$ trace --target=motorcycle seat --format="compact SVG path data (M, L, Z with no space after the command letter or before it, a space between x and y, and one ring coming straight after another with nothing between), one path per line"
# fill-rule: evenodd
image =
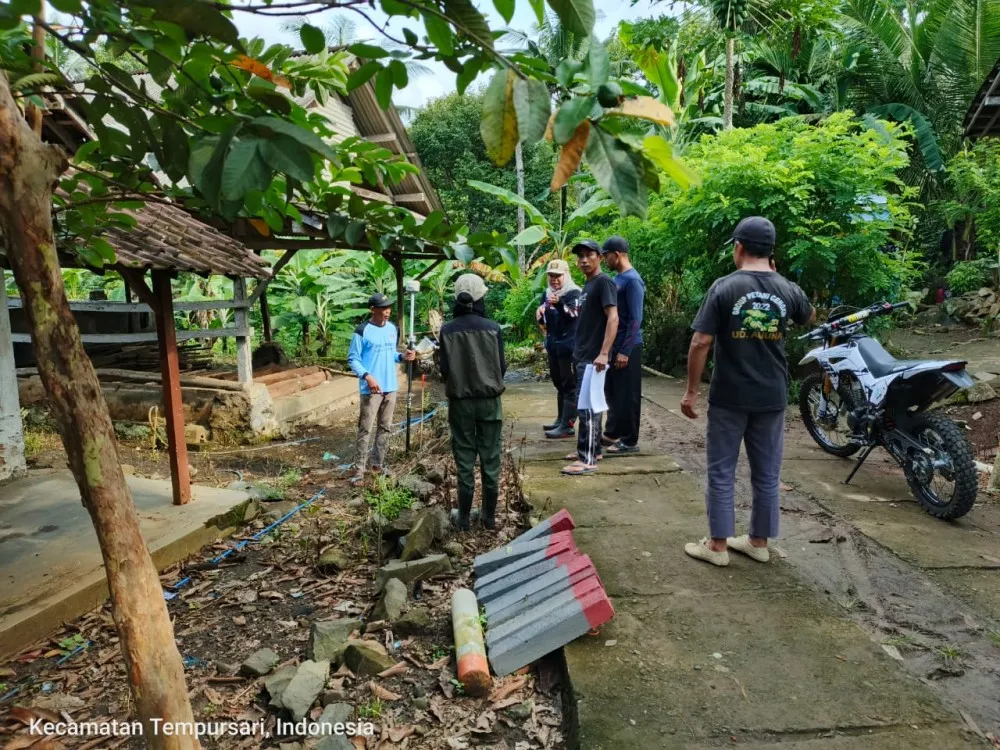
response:
M874 377L879 378L885 377L891 374L901 372L921 364L925 364L925 360L896 360L875 338L865 337L858 341L859 352Z

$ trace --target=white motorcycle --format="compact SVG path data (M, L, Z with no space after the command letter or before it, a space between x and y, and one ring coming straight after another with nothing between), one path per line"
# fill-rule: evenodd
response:
M897 360L877 341L863 333L864 322L873 316L890 314L910 303L878 303L856 312L835 317L799 338L824 342L801 359L800 366L817 361L822 372L808 376L801 385L799 399L802 418L809 433L825 452L845 458L865 449L844 484L848 484L873 450L881 445L898 461L918 502L930 515L947 520L963 517L974 505L978 484L973 452L961 428L948 418L927 408L975 382L965 371L965 361Z

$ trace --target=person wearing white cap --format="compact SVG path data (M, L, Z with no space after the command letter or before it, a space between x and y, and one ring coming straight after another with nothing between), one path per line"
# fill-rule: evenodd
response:
M545 346L548 356L550 376L557 391L558 415L555 422L544 426L545 436L550 439L560 439L574 436L574 426L577 414L577 388L573 357L577 324L580 307L581 288L573 281L567 261L558 258L550 261L547 267L548 286L543 294L542 303L536 310L536 319L545 331Z
M452 521L459 529L469 530L475 489L475 463L478 455L482 482L482 523L488 530L495 527L495 512L499 491L502 444L502 406L500 397L504 390L506 366L502 333L499 324L486 318L484 298L488 290L482 278L475 274L464 274L455 281L456 303L454 309L454 319L443 325L440 331L438 357L448 399L449 419L458 483L458 508L452 512Z

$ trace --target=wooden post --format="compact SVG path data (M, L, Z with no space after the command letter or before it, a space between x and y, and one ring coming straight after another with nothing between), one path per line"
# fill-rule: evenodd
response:
M4 272L0 268L0 292L2 296L0 303L0 481L22 475L26 472L25 454L18 388L5 283Z
M252 382L251 336L236 336L236 345L238 376L238 382L244 386L249 386ZM235 312L235 321L237 330L247 330L249 335L249 311L247 307L236 307ZM246 280L241 277L233 280L234 290L234 301L246 303L247 297Z
M155 309L162 378L162 387L174 504L181 505L188 503L191 499L190 479L184 430L184 420L175 325L169 272L161 270L152 270L153 292L157 303Z
M259 297L262 323L262 328L263 340L266 342L271 342L273 338L268 300L265 292Z

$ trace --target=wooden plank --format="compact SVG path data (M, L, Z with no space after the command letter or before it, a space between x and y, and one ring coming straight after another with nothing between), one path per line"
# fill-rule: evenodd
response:
M277 383L268 386L268 390L272 398L277 398L298 393L319 385L326 381L326 373L322 371L303 376L287 379Z
M275 263L271 269L271 276L267 279L260 281L255 288L253 292L246 301L246 308L250 309L260 296L264 294L271 280L276 277L279 273L295 254L296 250L292 249L288 249ZM266 342L270 340L270 321L268 317L265 327Z
M155 296L145 282L144 272L137 269L123 268L118 268L119 272L125 282L150 309L155 310L158 303Z
M244 300L232 299L234 300L212 300L188 302L175 302L174 309L178 311L195 311L225 309L244 309L248 307L248 303Z
M194 339L209 339L244 336L248 337L252 335L252 329L248 328L226 327L227 328L197 329L176 332L176 337L178 341L186 341Z
M313 374L322 370L317 366L308 366L310 367L286 369L266 374L259 374L256 378L256 382L269 385L281 382L290 378L301 377Z
M251 338L247 335L236 336L237 370L239 383L244 386L249 386L253 381L251 358ZM246 305L247 299L246 280L241 277L233 280L234 294L234 299L243 305L236 310L235 317L236 328L245 331L249 331L248 311Z
M18 382L16 374L9 315L5 297L0 303L0 457L0 479L7 479L24 474L26 470L26 464L22 421L19 402ZM4 284L4 271L0 268L0 284Z
M69 302L71 311L119 313L151 313L152 309L144 303L125 302L102 300L90 300L86 301L78 300ZM7 297L8 307L12 309L22 309L24 303L20 297Z
M378 144L390 143L393 142L398 141L398 136L394 133L382 133L369 136L363 136L364 139L371 143Z
M381 202L389 203L393 203L393 197L385 194L352 185L350 190L353 192L364 198Z
M162 383L162 374L157 372L114 368L94 368L99 380L110 381L121 381L147 383ZM242 386L232 381L211 377L200 377L195 375L195 371L190 371L180 376L180 384L184 387L216 389L220 390L237 391L242 390ZM16 373L18 377L27 377L39 375L36 367L17 368Z
M152 273L153 283L153 294L158 302L156 318L159 343L168 448L174 504L182 505L191 501L191 489L184 430L184 419L179 370L178 354L170 279L170 272L155 269Z
M151 342L157 341L157 334L154 332L138 333L102 334L81 334L80 338L84 344L121 344ZM13 333L12 337L13 343L31 343L31 336L27 333Z
M426 202L426 195L422 192L417 193L396 194L394 197L396 202Z

